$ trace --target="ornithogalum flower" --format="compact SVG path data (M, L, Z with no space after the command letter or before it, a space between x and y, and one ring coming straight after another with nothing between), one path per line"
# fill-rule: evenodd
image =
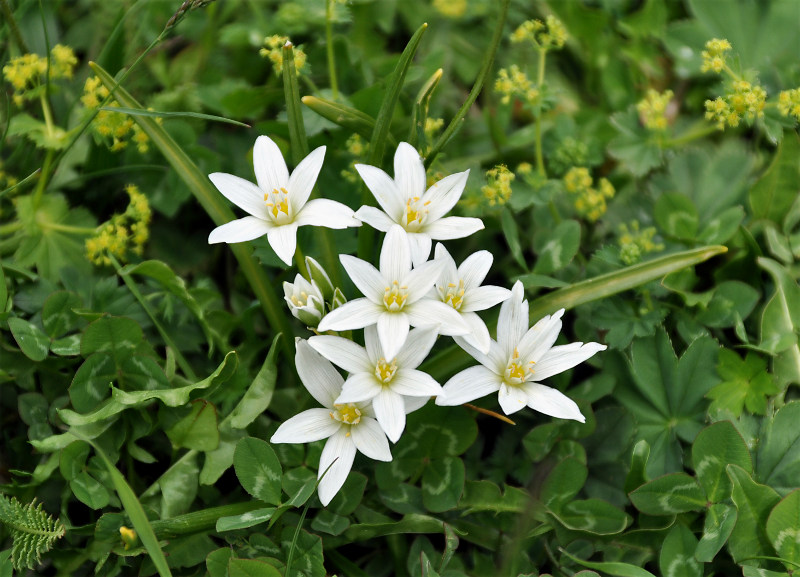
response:
M296 339L296 367L301 380L310 393L324 408L309 409L285 421L270 439L271 443L305 443L328 439L321 453L318 476L322 478L318 486L319 499L325 507L341 488L347 478L357 450L370 458L382 461L391 461L392 457L386 436L375 418L370 403L346 403L342 404L335 402L342 392L343 378L330 363L308 345L307 341Z
M317 148L301 161L290 176L282 155L276 144L267 136L259 136L254 146L253 159L257 185L236 176L225 173L214 173L209 175L210 180L225 197L251 215L217 227L209 235L208 243L236 243L252 240L266 234L270 245L281 260L289 266L295 252L297 227L305 225L312 225L338 229L361 225L360 221L354 218L352 210L343 204L327 199L308 200L324 160L325 146Z
M297 273L294 283L283 282L284 298L293 316L310 327L316 327L324 314L324 298L321 290L313 279L310 282Z
M453 174L442 179L426 189L426 174L422 160L414 147L401 141L394 156L394 180L378 167L358 164L354 166L383 210L373 207L363 206L355 212L358 219L381 231L387 231L395 224L400 225L409 235L413 265L417 266L427 260L431 250L432 240L446 240L466 237L483 228L483 222L477 218L455 217L444 217L458 202L466 184L469 171Z
M577 342L559 346L553 346L561 329L563 309L538 321L534 326L528 329L528 302L523 300L523 288L518 280L513 287L511 297L502 304L497 329L497 341L491 341L488 354L484 354L463 341L458 343L481 364L457 373L443 387L444 395L436 398L436 405L458 405L499 391L499 402L505 414L511 414L526 406L554 417L586 422L576 403L557 390L543 385L539 381L569 369L607 347L594 342L584 343Z
M470 332L455 340L461 339L483 353L488 353L491 339L484 321L474 312L487 309L509 298L512 294L508 289L491 285L480 286L487 274L493 261L492 254L484 250L472 254L457 268L452 257L441 243L437 243L435 254L436 260L443 260L447 263L435 285L434 296L457 311L470 328Z
M412 269L409 243L406 234L400 226L394 224L386 235L380 254L380 271L365 261L349 255L341 255L340 260L351 279L364 296L344 304L323 317L318 328L320 332L357 329L376 324L379 340L385 357L390 359L396 356L405 342L411 326L438 326L444 334L456 335L469 333L469 327L454 309L438 300L427 297L446 263L439 260L428 261Z
M392 442L397 442L405 427L406 413L420 407L431 397L441 393L441 386L429 375L416 369L426 357L436 340L437 332L430 328L413 330L395 357L386 357L379 341L376 326L365 328L365 348L347 339L334 336L317 336L309 338L309 344L326 358L349 373L343 386L341 395L336 399L336 403L370 403L379 424Z

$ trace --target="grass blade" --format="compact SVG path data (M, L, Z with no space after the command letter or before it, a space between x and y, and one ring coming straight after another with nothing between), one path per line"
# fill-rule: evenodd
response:
M219 116L192 112L173 112L155 111L132 108L102 106L100 110L127 114L133 116L140 116L162 118L194 118L232 124L250 129L250 125L234 120Z
M347 130L358 134L366 139L370 139L373 133L375 125L375 119L361 111L341 103L310 95L301 98L302 103L321 116ZM388 145L397 147L397 141L391 134L387 134Z

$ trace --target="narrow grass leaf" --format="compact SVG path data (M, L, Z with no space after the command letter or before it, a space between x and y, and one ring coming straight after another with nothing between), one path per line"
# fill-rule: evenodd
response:
M103 106L100 110L131 115L132 116L141 116L153 118L194 118L231 124L247 128L250 128L250 125L235 120L220 116L193 112L173 112L144 110L135 108Z

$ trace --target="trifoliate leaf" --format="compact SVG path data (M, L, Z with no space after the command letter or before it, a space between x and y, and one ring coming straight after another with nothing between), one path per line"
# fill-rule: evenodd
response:
M762 415L766 413L768 397L778 393L779 389L775 383L772 375L767 372L767 361L754 353L749 351L744 360L736 353L728 349L721 349L717 365L717 372L723 381L714 387L708 392L707 397L714 399L708 411L712 413L719 410L730 411L734 416L739 417L745 407L750 413Z

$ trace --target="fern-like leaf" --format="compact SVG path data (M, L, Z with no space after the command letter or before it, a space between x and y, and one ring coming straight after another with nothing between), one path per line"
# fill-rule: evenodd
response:
M42 504L36 505L35 501L23 506L15 497L8 498L0 494L0 521L10 529L13 542L11 558L14 569L18 571L25 569L34 569L40 562L41 555L51 549L55 540L64 536L66 530L61 521L52 517L42 509Z

